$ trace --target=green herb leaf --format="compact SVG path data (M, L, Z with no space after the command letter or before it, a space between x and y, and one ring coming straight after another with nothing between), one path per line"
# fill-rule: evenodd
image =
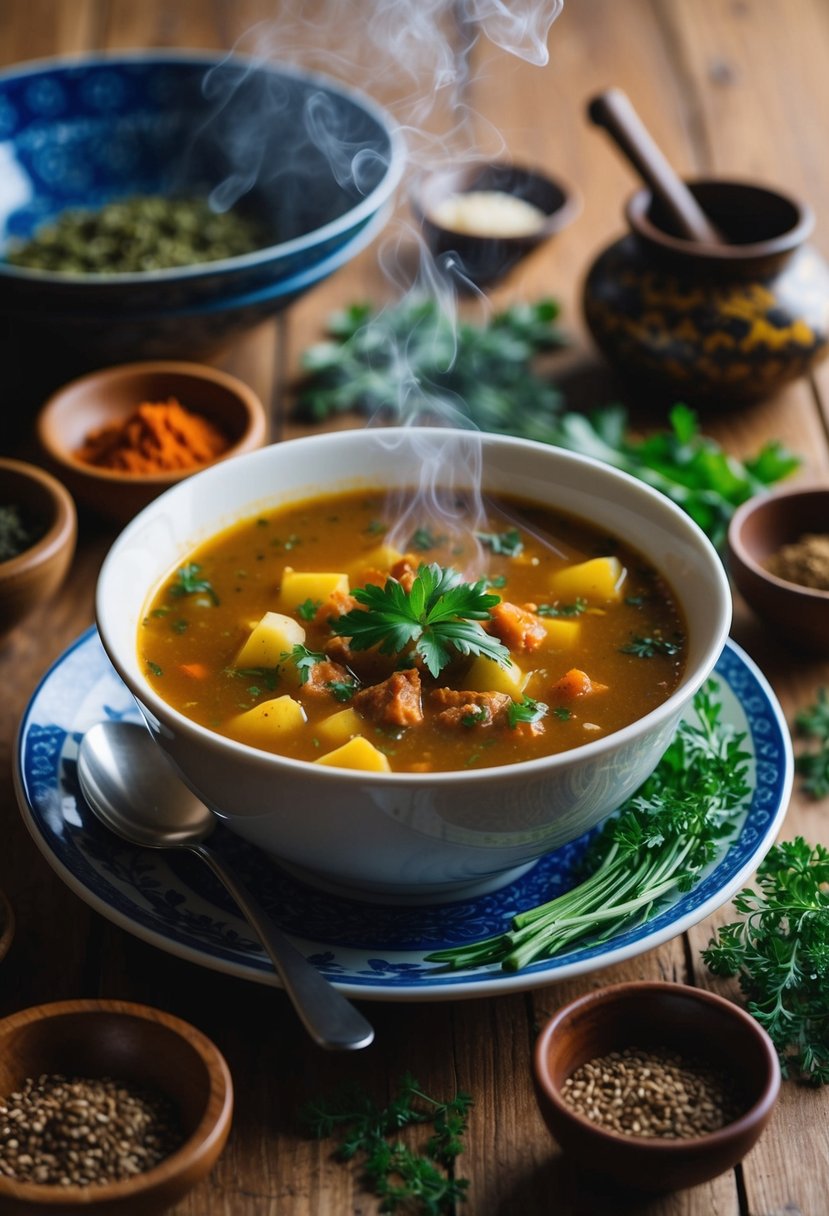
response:
M295 664L299 675L300 683L304 685L310 676L310 670L315 664L325 661L326 655L320 652L314 652L301 644L295 644L289 652L285 653L283 657L288 659Z
M218 606L219 600L213 587L209 580L200 577L202 567L196 563L187 563L178 569L176 576L177 581L168 588L169 595L176 598L189 595L204 594L211 600L214 606Z
M724 545L729 520L737 506L797 469L801 461L776 443L767 444L758 454L743 463L725 453L713 439L700 433L695 414L682 404L673 407L669 416L671 429L654 433L643 439L633 439L627 435L627 415L621 407L608 407L589 416L569 412L561 417L555 443L611 464L635 476L664 493L688 513L719 549Z
M353 649L362 650L377 646L382 654L400 654L413 646L433 676L437 676L455 654L485 656L505 667L509 661L509 650L483 630L479 622L490 619L490 609L499 602L499 596L486 593L486 582L465 583L456 571L434 564L420 566L409 591L405 590L397 580L389 578L383 588L370 584L352 592L361 606L331 622L333 633L349 638Z
M162 677L164 673L162 668L156 663L148 659L146 663L149 672L155 677Z
M659 637L643 637L634 635L630 643L619 648L621 653L630 654L640 658L651 658L659 655L672 656L677 654L681 649L682 641L672 641Z
M758 869L755 889L743 889L733 901L741 919L721 927L702 956L715 975L737 975L750 1013L765 1028L776 1047L784 1073L813 1084L829 1083L829 850L800 838L774 845Z
M426 552L435 548L445 539L441 536L437 536L425 527L417 527L409 541L408 548L421 552Z
M813 741L816 746L807 751L802 751L796 758L795 762L798 772L804 776L803 789L816 800L829 796L829 691L823 687L818 690L816 701L810 706L802 710L796 715L795 724L798 734Z
M588 601L578 596L575 602L569 604L547 603L539 604L536 610L538 616L552 618L569 618L580 615L587 610Z
M269 691L273 691L277 685L280 673L280 666L269 667L226 668L224 673L232 677L260 680ZM259 689L254 693L253 688L249 688L250 695L258 695Z
M356 681L339 681L334 680L327 682L326 687L329 689L336 700L344 703L349 701L358 690L358 685Z
M300 1112L300 1119L310 1134L320 1139L335 1135L339 1141L338 1155L344 1162L360 1158L364 1179L381 1202L380 1211L400 1211L427 1216L449 1215L464 1196L469 1182L449 1175L449 1171L462 1150L472 1098L462 1091L445 1103L427 1095L409 1073L400 1080L397 1093L387 1107L379 1107L359 1086L348 1085L326 1098L317 1099L305 1105ZM389 1144L389 1137L397 1135L403 1128L431 1123L432 1133L426 1143L424 1152L419 1152L397 1140Z
M305 350L302 361L308 374L296 408L303 419L320 422L342 412L359 411L372 416L378 412L398 415L401 400L428 416L436 400L450 403L482 430L513 434L517 426L525 437L550 442L555 437L554 418L562 397L547 377L535 373L531 362L536 355L565 345L564 335L556 326L558 307L552 300L514 306L496 315L484 326L453 320L433 298L411 299L376 312L368 305L356 305L329 318L328 329L333 339Z
M512 528L500 533L475 532L475 536L484 546L489 548L495 555L517 556L523 551L524 545L519 530Z
M301 618L306 621L313 621L319 609L322 605L322 600L314 600L309 597L302 604L298 605L296 611Z
M509 727L514 728L520 723L533 723L540 720L546 715L548 708L546 704L536 701L526 695L520 703L512 699L506 710Z

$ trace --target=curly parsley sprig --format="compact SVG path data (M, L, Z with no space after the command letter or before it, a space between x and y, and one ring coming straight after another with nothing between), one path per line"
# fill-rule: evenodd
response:
M365 1182L381 1200L380 1211L420 1213L424 1216L437 1216L455 1211L456 1202L464 1199L468 1181L451 1175L452 1166L463 1147L462 1140L472 1102L471 1096L460 1091L446 1103L430 1097L410 1074L405 1074L399 1084L398 1092L387 1107L380 1107L358 1086L347 1086L328 1097L309 1102L300 1112L301 1121L309 1132L320 1139L336 1135L340 1141L337 1155L344 1161L360 1158ZM433 1131L422 1153L398 1141L390 1143L388 1138L407 1126L431 1123Z
M482 655L505 667L509 661L509 650L483 629L480 622L490 619L492 609L501 598L486 591L487 580L467 584L456 570L433 564L420 565L409 592L395 579L389 578L383 587L370 584L351 592L361 606L331 621L332 632L349 638L353 650L366 650L376 645L383 654L401 654L413 648L421 657L430 673L436 677L455 655Z
M715 975L738 976L741 990L747 998L747 1010L766 1029L778 1052L783 1073L816 1085L829 1082L829 880L829 850L799 838L773 846L757 871L756 889L744 889L734 900L734 907L744 918L721 927L701 956Z

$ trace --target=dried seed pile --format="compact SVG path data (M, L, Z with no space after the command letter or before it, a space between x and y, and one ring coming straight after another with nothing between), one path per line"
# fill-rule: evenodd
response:
M741 1114L733 1084L726 1075L706 1063L690 1060L666 1049L627 1048L586 1062L566 1080L562 1088L562 1097L574 1110L606 1129L620 1134L640 1137L691 1138L717 1130Z
M86 1186L124 1180L153 1167L178 1147L183 1138L175 1111L165 1097L145 1090L132 1089L111 1079L68 1078L55 1074L26 1079L19 1090L0 1102L0 1175L27 1182L65 1186Z

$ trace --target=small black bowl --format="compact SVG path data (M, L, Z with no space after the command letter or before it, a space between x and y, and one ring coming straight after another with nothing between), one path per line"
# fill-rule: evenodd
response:
M486 286L503 277L522 259L572 221L581 209L581 200L570 186L541 172L502 162L494 162L438 171L423 177L411 197L411 208L421 224L425 240L433 256L456 254L461 275L476 286ZM522 199L538 208L545 216L543 223L532 233L511 236L475 234L457 231L433 219L435 208L448 197L477 191L498 192Z

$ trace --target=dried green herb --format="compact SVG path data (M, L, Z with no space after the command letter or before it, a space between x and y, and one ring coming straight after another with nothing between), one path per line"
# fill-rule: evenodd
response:
M7 256L10 263L23 268L60 273L85 274L113 274L151 271L225 259L252 252L266 243L264 235L253 221L233 211L216 212L203 199L154 196L134 196L107 204L98 210L67 210L51 222L40 226L29 240L10 249Z
M8 560L21 554L37 542L45 532L45 527L40 523L29 518L19 505L14 504L0 505L0 562Z

